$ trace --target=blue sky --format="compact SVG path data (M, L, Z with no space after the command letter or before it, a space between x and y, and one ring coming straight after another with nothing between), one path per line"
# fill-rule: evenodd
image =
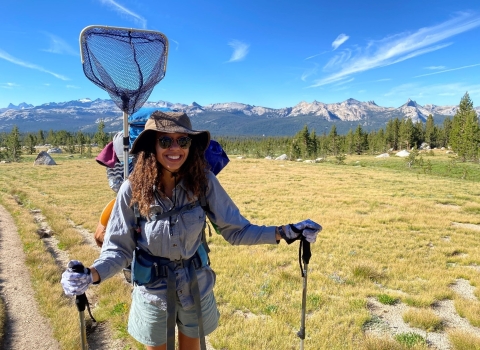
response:
M449 1L439 0L392 1L352 0L318 1L214 0L166 0L4 0L0 6L0 108L23 102L38 105L49 102L62 102L86 98L109 98L108 94L87 79L82 70L78 40L81 30L90 25L103 25L154 30L166 35L170 43L166 76L154 89L148 100L190 104L194 101L202 105L214 103L235 102L274 108L291 107L302 101L332 103L352 98L362 101L374 100L379 106L398 107L411 98L421 104L456 105L467 90L475 106L480 106L480 0Z

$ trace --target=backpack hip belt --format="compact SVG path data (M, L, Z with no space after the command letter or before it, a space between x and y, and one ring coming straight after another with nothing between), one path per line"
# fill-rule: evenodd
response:
M199 335L202 350L206 350L206 345L203 324L203 317L201 309L201 302L197 276L195 271L206 265L203 261L198 251L189 259L175 260L151 255L137 247L134 253L132 272L133 272L132 279L133 283L137 285L142 285L154 282L161 278L167 278L167 350L174 350L175 344L176 303L176 278L175 269L182 268L187 268L191 278L190 283L191 293L193 297L198 321L198 337Z
M202 261L201 255L197 252L189 259L173 260L158 256L154 256L137 247L134 254L132 269L132 280L134 284L140 286L153 283L159 279L168 277L168 270L174 271L179 268L188 268L193 264L194 271L206 265Z

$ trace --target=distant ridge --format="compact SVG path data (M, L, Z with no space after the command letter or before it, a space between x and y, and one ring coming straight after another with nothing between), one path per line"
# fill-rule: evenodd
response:
M459 106L439 106L431 104L422 106L410 99L399 108L378 106L374 101L362 102L351 98L342 102L326 104L318 101L309 102L303 101L294 106L277 109L234 102L203 105L193 102L189 105L164 101L148 101L143 107L167 107L186 112L191 118L195 128L209 129L213 135L228 136L286 136L295 134L305 125L318 134L330 131L332 124L336 125L338 131L342 133L361 125L364 130L376 130L384 128L389 119L410 117L413 122L425 122L430 113L436 123L442 123L445 117L454 115ZM99 121L104 120L106 132L114 132L122 129L122 113L112 100L82 98L78 100L57 103L51 102L37 106L25 103L16 106L11 104L6 108L0 108L0 132L9 132L15 124L23 132L34 132L40 130L65 130L71 132L95 132ZM476 107L476 111L480 114L480 107Z

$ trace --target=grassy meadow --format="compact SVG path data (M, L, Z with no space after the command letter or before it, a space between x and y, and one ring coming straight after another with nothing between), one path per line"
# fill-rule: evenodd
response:
M275 225L298 222L309 217L324 227L312 249L312 257L309 263L305 349L361 349L367 350L406 349L410 346L401 337L376 339L364 335L364 328L373 319L367 307L367 297L398 301L415 308L403 317L414 325L423 324L429 331L448 331L454 349L480 349L480 340L452 329L443 329L431 310L438 300L453 299L459 313L473 325L480 327L480 231L452 224L459 223L480 225L480 165L470 163L454 163L444 151L436 150L428 168L407 168L404 158L379 158L369 155L347 157L341 166L333 160L312 164L296 162L230 157L231 161L217 177L243 213L254 224ZM59 281L64 267L58 266L38 238L30 209L40 209L58 240L58 248L88 265L98 256L97 250L86 244L68 220L93 232L103 207L114 195L107 182L105 169L94 160L53 154L58 166L33 166L34 156L24 156L21 163L0 164L0 201L14 217L26 251L34 289L42 311L51 321L55 334L65 349L79 349L78 314L72 299L64 297ZM208 338L216 350L271 349L297 349L300 341L296 334L300 327L302 292L302 279L298 262L298 243L260 246L232 246L214 233L209 239L211 264L217 275L215 292L221 315L219 328ZM95 304L94 315L98 321L111 323L115 337L125 338L127 348L140 349L140 345L129 338L126 329L131 289L120 275L89 289ZM459 278L467 279L474 287L477 300L465 302L448 286ZM413 348L426 350L426 345L418 343ZM13 196L24 204L20 207Z

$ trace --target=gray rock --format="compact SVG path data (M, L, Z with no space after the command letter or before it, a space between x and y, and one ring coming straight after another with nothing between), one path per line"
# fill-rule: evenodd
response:
M43 151L41 152L40 152L34 162L34 165L56 165L56 163L54 160L47 152Z

